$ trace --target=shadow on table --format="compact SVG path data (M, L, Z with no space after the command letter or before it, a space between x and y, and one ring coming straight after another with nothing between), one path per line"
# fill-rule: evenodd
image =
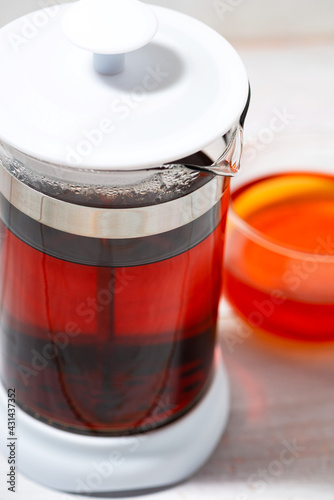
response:
M306 485L319 483L334 485L333 467L334 461L334 343L304 343L291 341L256 332L245 338L233 343L233 336L238 325L236 319L221 320L220 340L231 383L232 397L232 407L227 429L215 453L204 467L195 477L199 482L218 483L235 482L242 483L251 493L261 493L276 483L291 481Z

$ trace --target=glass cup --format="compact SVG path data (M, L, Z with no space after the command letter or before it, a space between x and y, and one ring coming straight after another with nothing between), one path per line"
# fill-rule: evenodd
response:
M225 254L224 279L225 295L230 304L253 330L259 330L294 339L314 341L325 341L334 340L334 210L334 152L331 147L332 139L327 136L301 136L279 137L247 165L247 154L243 172L232 187ZM305 191L310 202L319 197L319 212L312 212L305 206L300 214L288 204L289 197L304 196ZM291 225L298 218L298 230L289 236L293 241L284 243ZM299 246L301 233L307 244L304 249ZM280 229L280 238L274 233L277 225ZM262 230L254 223L261 219Z

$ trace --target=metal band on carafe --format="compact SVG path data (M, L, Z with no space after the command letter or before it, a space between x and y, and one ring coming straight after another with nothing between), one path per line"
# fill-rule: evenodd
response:
M0 171L0 179L1 191L4 197L11 205L30 218L42 224L63 232L85 237L113 239L130 239L151 236L174 230L195 221L210 210L222 197L224 185L224 177L214 177L196 191L177 199L156 205L132 208L96 208L73 204L43 194L25 184L11 175L2 165Z

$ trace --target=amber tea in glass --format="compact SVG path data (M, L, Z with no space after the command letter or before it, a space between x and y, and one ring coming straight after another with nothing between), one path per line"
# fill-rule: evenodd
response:
M259 178L239 187L232 195L232 205L230 215L225 267L225 292L230 303L245 320L253 327L282 336L313 341L334 340L334 176L315 172L296 171Z

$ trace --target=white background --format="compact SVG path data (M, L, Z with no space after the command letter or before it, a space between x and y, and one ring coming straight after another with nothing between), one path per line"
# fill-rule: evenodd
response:
M333 36L334 28L334 2L330 0L156 0L148 3L152 3L182 11L200 19L219 31L229 40L268 39L276 39L281 37L290 38L301 38L319 36L323 38ZM55 4L56 0L0 0L0 26L19 16L42 7ZM64 3L64 0L59 0L58 3Z

